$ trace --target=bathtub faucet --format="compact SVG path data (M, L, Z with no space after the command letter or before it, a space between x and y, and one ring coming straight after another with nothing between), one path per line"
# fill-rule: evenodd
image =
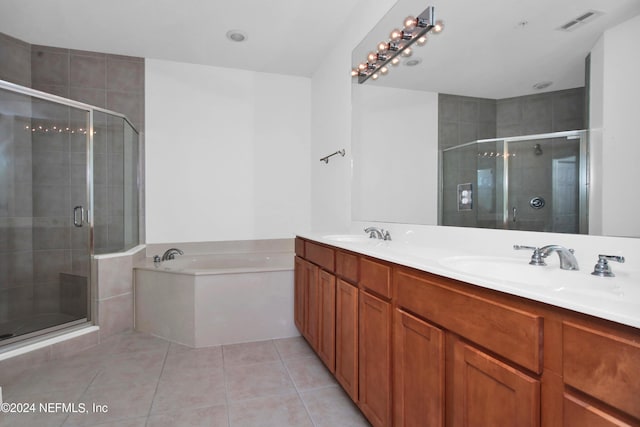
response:
M173 248L169 249L164 253L162 257L162 261L170 260L174 259L176 254L182 255L185 253L181 250L176 248Z

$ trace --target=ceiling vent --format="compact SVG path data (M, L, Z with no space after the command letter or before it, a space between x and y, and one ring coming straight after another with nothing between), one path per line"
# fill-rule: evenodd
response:
M603 12L592 10L590 10L569 21L563 25L558 28L558 30L563 31L568 31L566 32L572 31L578 28L583 25L588 23L592 21L603 14Z

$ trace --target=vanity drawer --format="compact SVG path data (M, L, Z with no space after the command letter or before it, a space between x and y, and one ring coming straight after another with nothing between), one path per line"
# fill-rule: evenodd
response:
M346 253L341 251L336 251L336 274L353 283L357 283L359 276L358 271L358 263L359 257L355 255Z
M639 419L640 417L640 340L629 340L623 337L595 329L563 321L563 375L565 383Z
M398 305L493 352L535 373L542 373L542 348L543 320L541 316L480 297L448 286L447 279L428 274L399 269L394 272L395 297Z
M335 268L334 253L333 249L307 241L305 243L305 258L311 262L316 264L325 269L333 272Z
M360 258L360 284L366 289L386 298L391 298L391 266L377 262L364 258Z

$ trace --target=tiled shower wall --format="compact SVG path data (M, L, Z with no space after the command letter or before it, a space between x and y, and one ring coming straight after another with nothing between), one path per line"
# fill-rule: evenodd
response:
M86 251L69 249L73 247L82 247L83 238L71 224L70 209L76 202L84 203L84 170L87 164L79 146L77 151L72 137L54 139L37 133L31 134L24 132L25 127L37 123L19 123L15 120L0 120L1 135L6 135L0 142L0 149L11 167L0 178L10 191L2 192L24 201L17 204L12 200L13 212L2 211L3 202L8 207L9 200L0 200L0 254L6 261L0 267L0 321L12 315L26 316L34 312L48 312L60 310L75 311L77 307L69 297L79 299L71 288L78 287L78 277L86 276ZM128 117L140 132L140 145L144 148L144 59L90 52L33 45L0 33L0 79L123 113ZM96 224L96 237L101 236L103 241L108 241L109 226L122 236L122 217L115 218L120 211L108 209L100 224ZM105 207L118 206L108 200L115 194L108 181L95 187L95 197ZM51 119L68 118L63 109L42 103L36 102L32 108L35 114L39 108ZM105 147L96 147L95 163L107 170L110 160ZM144 206L140 205L141 225L144 220ZM145 227L139 227L141 234ZM97 137L96 145L101 143Z
M560 131L585 129L585 88L575 88L561 91L496 100L443 94L439 94L439 149L444 149L480 139L485 139L556 132ZM502 219L502 213L483 211L479 203L475 203L473 211L457 211L457 184L472 183L474 189L478 189L478 169L492 170L495 178L501 173L496 166L496 159L478 157L478 151L474 146L466 149L456 150L456 156L444 155L443 198L442 223L446 225L463 226L496 227ZM526 219L529 227L543 227L550 222L547 216L550 211L543 209L532 213ZM535 170L540 165L541 156L530 155L518 158L517 170ZM535 177L536 185L541 188L551 188L551 161L547 161L548 166L543 173L537 173ZM544 157L549 158L552 154L551 144L542 142ZM493 186L490 196L494 202L501 197ZM566 150L556 147L557 154ZM576 147L571 147L567 151L574 151ZM495 151L487 146L488 151Z

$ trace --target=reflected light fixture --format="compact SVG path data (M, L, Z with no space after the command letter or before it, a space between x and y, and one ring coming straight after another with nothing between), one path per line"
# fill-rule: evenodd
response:
M389 35L389 40L380 42L377 46L377 51L373 51L368 54L366 61L351 69L351 73L352 77L357 77L360 84L371 78L376 81L381 75L386 75L389 70L387 66L390 63L395 66L401 61L397 56L409 57L412 53L410 46L415 43L418 47L425 44L427 40L427 33L431 32L435 34L440 32L444 29L444 25L442 21L436 21L434 15L434 7L430 6L416 17L410 16L405 19L403 25L402 29L393 29Z

